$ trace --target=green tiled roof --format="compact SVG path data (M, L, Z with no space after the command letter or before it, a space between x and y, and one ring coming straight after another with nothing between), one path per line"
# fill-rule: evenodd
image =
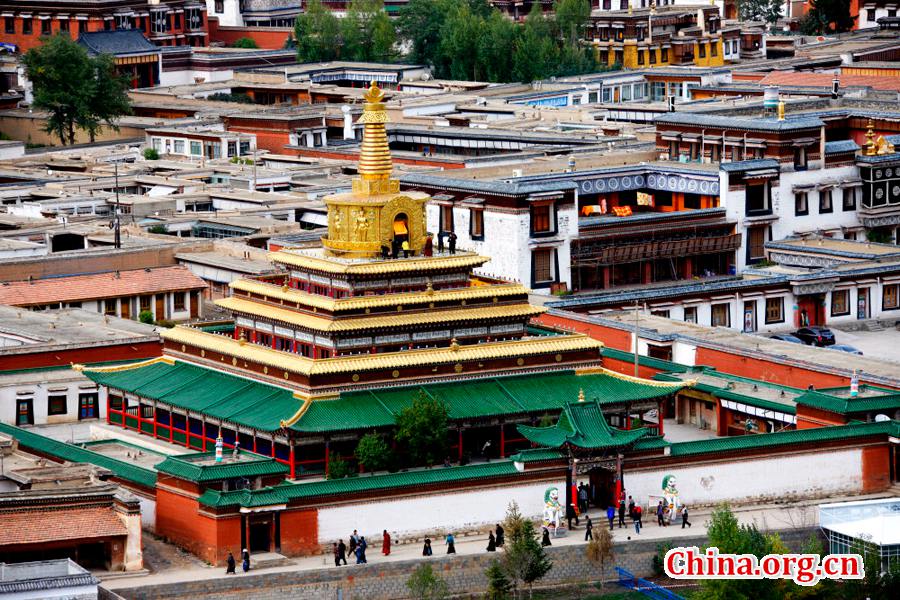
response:
M292 417L302 405L302 401L294 397L290 390L254 381L212 369L178 361L173 364L158 362L129 369L105 372L85 370L84 374L97 383L136 394L145 398L158 400L179 408L202 413L210 417L262 431L275 431L280 429L280 421Z
M886 394L877 396L855 397L857 398L836 396L818 391L808 391L797 398L796 403L844 415L852 413L875 411L892 411L900 409L900 393Z
M674 362L647 356L640 355L639 358L639 365L664 371L683 373L691 370L688 366ZM608 347L603 347L601 354L606 357L632 363L634 362L634 353Z
M362 476L306 483L287 483L257 490L244 490L229 492L208 490L199 497L200 504L217 507L239 506L246 507L255 507L286 503L292 500L343 495L367 491L408 487L412 488L435 483L455 482L518 474L512 461L506 460L495 462L457 467L437 467L429 469L370 476Z
M521 450L516 454L509 457L513 462L525 463L553 460L564 458L564 456L558 449L538 448Z
M762 434L725 437L697 441L674 443L670 445L671 456L678 456L708 453L712 454L726 452L804 443L812 443L884 434L895 436L900 435L900 422L894 421L823 427Z
M0 423L0 433L14 437L23 448L42 454L58 458L70 462L91 464L107 469L120 479L151 488L155 487L156 481L156 472L138 465L101 454L72 444L64 443L28 430L6 424Z
M637 441L632 447L636 451L656 450L669 446L670 442L666 441L663 436L653 435L646 435Z
M536 427L520 425L516 428L528 440L541 446L552 448L561 448L567 445L584 449L616 448L630 445L649 432L646 428L627 430L614 429L609 426L598 402L570 402L565 405L557 423L553 426L545 427Z
M576 399L582 389L587 400L595 400L603 405L662 398L672 394L674 390L635 382L602 373L577 375L572 371L480 379L458 382L386 388L356 392L342 393L339 399L313 402L307 411L291 429L303 432L326 432L393 425L397 414L422 393L446 402L451 419L463 419L561 410L565 403Z
M732 380L755 384L764 387L782 389L795 395L803 393L802 390L771 383L718 373L711 369L701 369L705 374L711 374L724 380L724 384L719 386L704 382L697 382L691 387L709 394L717 398L731 400L766 410L770 410L788 414L796 414L796 409L793 404L783 403L736 392L727 388L727 381ZM672 382L683 381L680 377L666 373L660 373L654 376L655 380Z
M287 466L278 462L273 458L242 451L239 460L235 461L228 456L224 456L223 463L201 464L215 458L215 451L209 452L166 457L164 461L156 465L157 471L197 483L244 477L252 477L270 475L282 475L287 474L289 470Z

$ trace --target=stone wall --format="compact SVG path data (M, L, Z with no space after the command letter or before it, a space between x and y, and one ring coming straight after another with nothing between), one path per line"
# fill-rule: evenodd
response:
M239 575L214 579L116 590L126 600L161 600L191 598L214 598L218 600L281 600L287 597L296 600L362 599L369 600L410 598L406 583L412 570L423 561L417 559L380 564L376 562L367 565L304 571L293 571L251 575ZM469 556L435 556L429 561L447 582L452 593L464 598L480 598L488 584L484 572L497 555L485 554ZM585 559L585 545L578 545L547 548L554 567L540 585L546 587L597 582L599 570ZM657 540L623 542L616 545L614 565L624 567L637 576L652 576L652 557L657 551ZM788 547L797 550L815 529L800 529L780 533ZM705 537L678 539L682 545L699 547L705 544ZM605 571L607 581L615 576L611 565Z

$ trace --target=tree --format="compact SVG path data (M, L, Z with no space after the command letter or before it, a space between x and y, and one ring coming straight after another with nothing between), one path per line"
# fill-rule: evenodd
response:
M579 42L583 39L585 30L590 21L590 16L591 10L589 0L558 0L554 5L554 11L558 30L562 39L571 42Z
M849 31L853 26L858 15L850 13L851 0L816 0L811 9L801 22L801 32L810 35L829 33L837 33Z
M454 5L458 4L460 0L411 0L398 11L397 28L400 37L408 42L410 47L408 57L413 63L436 66L436 59L441 39L441 31L447 16Z
M614 549L613 538L610 530L600 526L595 534L594 532L592 539L586 546L586 556L589 562L598 566L600 571L599 582L602 590L603 586L605 566L606 563L613 560L614 554Z
M384 10L383 0L352 0L346 16L342 21L341 26L344 46L341 55L346 59L367 62L376 60L387 61L392 56L395 39L395 33L394 26Z
M453 10L447 18L441 31L441 39L439 49L439 76L447 77L460 80L478 80L478 49L479 41L484 25L484 20L477 16L472 14L467 4L461 4Z
M126 89L127 85L124 79L116 75L113 58L106 56L90 57L84 47L76 43L67 34L60 34L43 40L41 45L28 51L23 57L26 75L33 87L33 107L50 113L44 130L56 135L63 145L75 143L76 129L84 130L90 135L92 142L98 132L105 126L116 129L115 120L131 111Z
M235 41L231 46L235 48L256 49L258 48L258 44L253 38L247 37L241 37Z
M549 77L553 72L553 67L556 63L558 54L558 47L553 38L550 23L543 14L540 3L534 3L530 12L526 19L515 53L514 66L514 76L515 80L528 83Z
M495 9L483 23L481 34L478 39L477 48L477 69L483 78L492 82L507 82L512 81L515 50L519 35L519 26Z
M353 473L351 466L340 455L329 451L328 460L328 468L327 479L340 479L348 477Z
M414 570L407 581L406 584L413 598L424 600L442 600L448 597L448 587L446 581L434 572L432 565L428 563L424 563Z
M393 453L390 447L382 436L376 433L369 433L360 438L355 451L355 455L358 461L367 470L371 472L382 470L392 463Z
M741 21L759 21L764 22L770 25L774 25L781 16L783 0L740 0L738 6L739 14Z
M488 568L485 573L488 580L488 585L484 600L508 600L512 591L512 585L498 560L494 560Z
M401 410L397 417L397 428L395 436L395 440L403 446L413 465L432 465L446 457L448 444L447 436L448 422L448 409L445 403L437 399L432 398L421 392L413 401L411 405Z
M296 41L298 62L310 62L329 61L338 58L342 43L341 36L341 27L337 18L328 10L323 7L320 0L309 0L305 12L298 15L295 25L294 37Z
M545 576L553 566L540 543L532 521L521 516L517 503L513 502L509 505L503 526L506 533L506 541L500 563L504 573L511 582L515 596L519 597L519 584L527 584L530 592L534 582Z

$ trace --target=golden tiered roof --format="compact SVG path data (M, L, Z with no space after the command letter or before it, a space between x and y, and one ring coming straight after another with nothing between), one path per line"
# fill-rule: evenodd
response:
M471 268L479 267L489 261L488 257L468 252L461 252L456 254L431 257L418 257L393 260L343 261L325 256L317 256L313 250L295 250L287 249L269 254L269 259L273 262L304 269L343 275L381 275L419 272L423 273L437 270Z

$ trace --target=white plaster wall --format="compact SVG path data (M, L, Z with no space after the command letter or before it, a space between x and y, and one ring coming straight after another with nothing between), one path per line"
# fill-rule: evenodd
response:
M504 519L508 505L513 501L517 502L523 515L536 518L542 513L544 491L553 485L563 493L566 481L562 480L506 487L491 488L455 493L444 493L428 495L425 501L420 497L381 501L322 509L318 511L319 543L324 544L349 536L353 529L358 529L361 535L370 536L373 541L380 538L382 530L387 529L392 535L431 532L457 532L467 528L498 523ZM440 553L441 540L435 540L435 552Z
M218 19L220 26L243 26L244 22L242 16L239 0L224 0L223 5L223 13L215 13L215 0L206 0L206 4L208 17L214 17Z
M651 502L655 505L661 495L661 483L665 475L675 475L682 502L690 506L714 504L725 501L738 503L782 499L794 496L806 497L831 495L839 493L859 493L862 489L862 454L859 448L823 453L808 453L770 458L737 460L696 466L662 468L646 471L630 471L626 468L624 476L625 492L646 506Z
M98 393L97 419L101 418L105 415L106 405L106 389L79 389L80 385L92 384L92 382L78 372L68 370L64 372L54 371L47 375L50 381L22 381L15 375L0 378L0 422L12 425L16 424L17 399L32 398L34 425L78 422L79 402L79 393ZM48 415L48 395L67 395L67 413L63 415Z

